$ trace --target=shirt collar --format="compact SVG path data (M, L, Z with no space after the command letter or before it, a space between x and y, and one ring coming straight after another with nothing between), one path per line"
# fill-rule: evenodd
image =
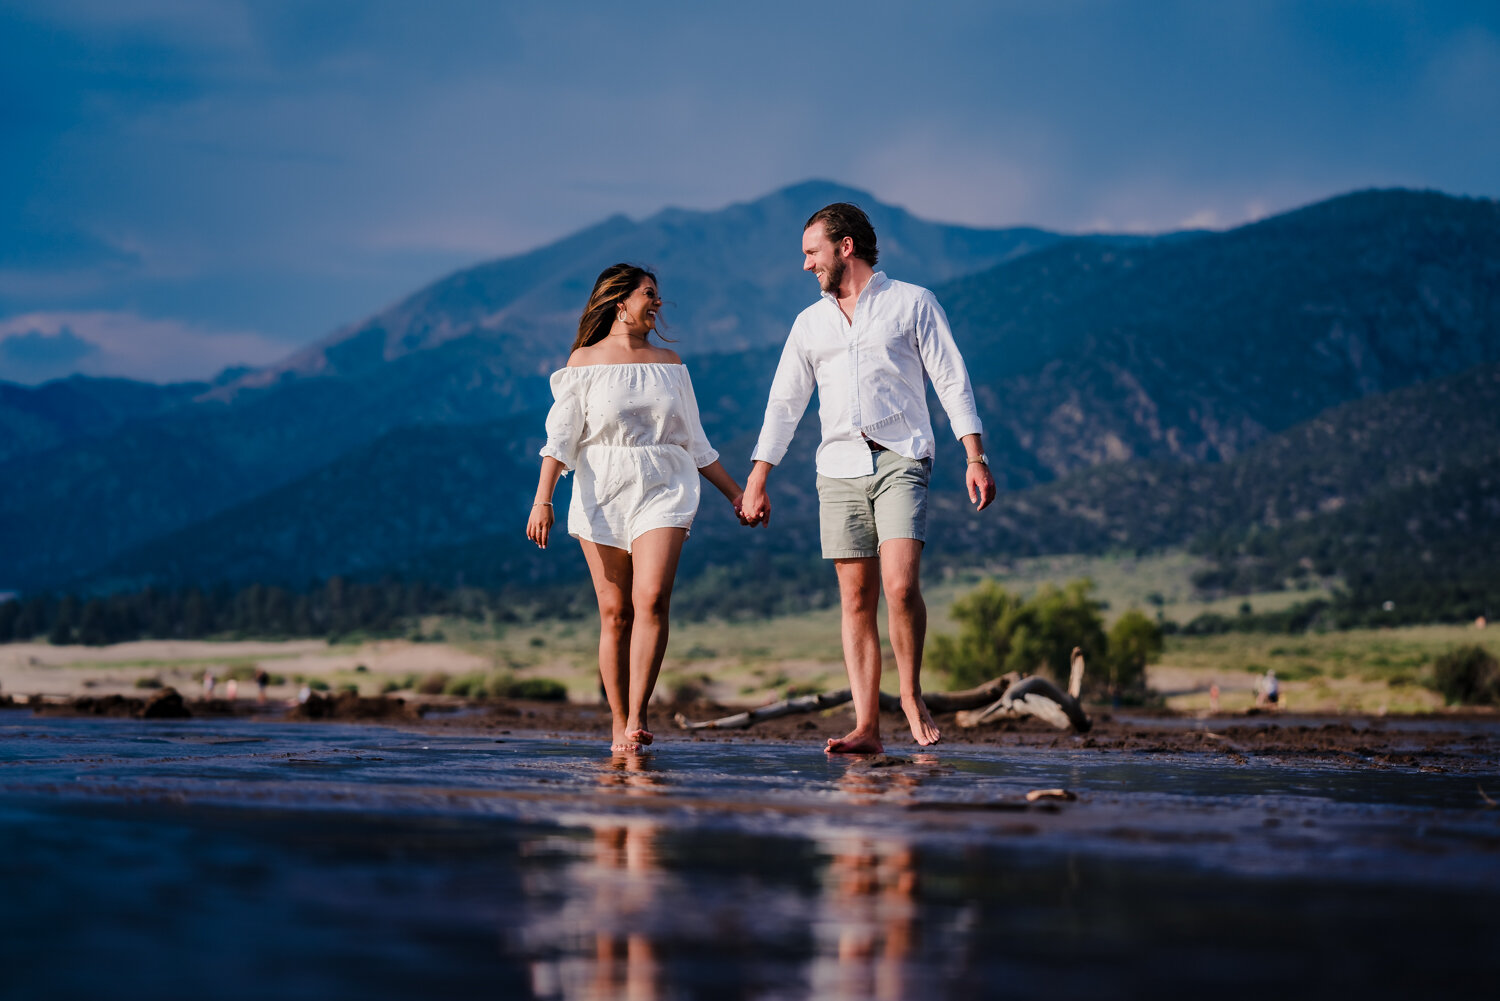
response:
M879 290L888 280L883 271L875 271L856 299L856 304L867 295ZM823 291L819 293L822 298L831 302L837 307L837 298L836 293Z

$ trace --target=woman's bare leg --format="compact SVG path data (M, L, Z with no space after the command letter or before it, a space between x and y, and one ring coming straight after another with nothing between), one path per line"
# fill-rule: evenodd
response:
M580 540L593 582L600 615L599 669L612 718L612 747L624 748L636 743L627 739L628 702L630 687L630 653L632 642L632 555L621 549Z
M657 679L668 640L668 615L671 595L681 551L687 533L685 529L663 528L647 532L635 539L632 545L633 574L630 599L634 612L634 621L630 636L628 713L625 732L627 740L648 745L654 739L648 728L647 707Z

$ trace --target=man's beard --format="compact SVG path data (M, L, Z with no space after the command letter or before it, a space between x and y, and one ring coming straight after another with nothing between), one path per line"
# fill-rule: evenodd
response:
M838 256L832 265L821 279L820 284L823 291L829 293L836 293L840 287L847 268L845 260Z

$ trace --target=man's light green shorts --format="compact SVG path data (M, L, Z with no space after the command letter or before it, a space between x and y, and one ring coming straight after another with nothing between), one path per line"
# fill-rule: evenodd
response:
M845 559L878 556L880 543L890 539L913 539L925 542L928 488L931 466L931 459L912 460L890 450L873 453L874 470L871 475L852 478L834 478L819 474L816 479L819 497L822 554L825 559Z

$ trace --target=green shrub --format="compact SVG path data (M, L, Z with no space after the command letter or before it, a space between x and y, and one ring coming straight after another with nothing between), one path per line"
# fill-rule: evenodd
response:
M1500 704L1500 665L1487 649L1478 645L1470 645L1451 649L1438 657L1434 664L1434 685L1449 704L1475 705Z
M320 692L326 692L330 690L329 684L325 680L316 678L308 681L307 683L310 690Z
M961 623L958 637L934 636L928 659L936 669L947 674L955 688L979 685L1006 672L1043 673L1065 685L1072 647L1081 647L1088 664L1107 664L1108 641L1090 580L1074 580L1060 589L1047 584L1026 601L988 580L953 605L952 616Z
M441 690L443 694L455 696L476 698L483 697L488 693L485 675L476 673L473 673L449 678Z
M513 682L505 694L511 697L547 701L566 701L568 694L566 686L555 680L549 679L531 678Z
M443 694L450 680L450 675L444 672L432 672L423 677L416 686L416 691L421 694L430 695Z
M153 676L138 677L134 683L134 687L140 689L157 689L163 687L163 683L161 679Z
M1145 670L1148 664L1158 660L1163 648L1163 634L1159 624L1138 610L1130 610L1123 614L1110 630L1108 636L1108 658L1112 691L1117 693L1126 690L1143 690L1145 686Z

